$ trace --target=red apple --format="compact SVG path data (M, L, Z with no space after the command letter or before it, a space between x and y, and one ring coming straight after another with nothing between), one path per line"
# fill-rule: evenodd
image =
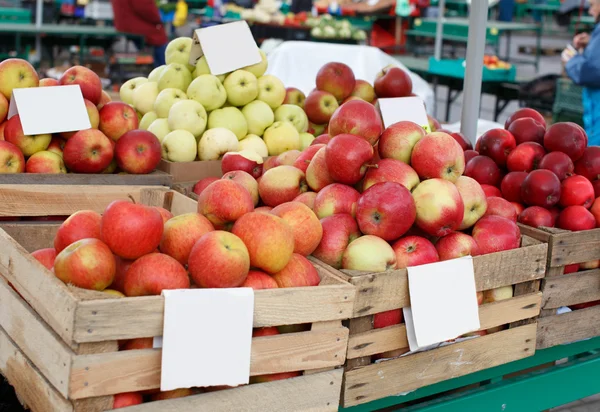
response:
M568 155L571 159L574 162L583 156L586 146L587 148L588 140L587 135L583 129L574 123L556 123L548 128L544 137L544 145L548 151L559 151Z
M377 96L373 87L370 83L364 80L356 79L355 86L351 96L355 96L360 98L370 103L373 103Z
M187 397L195 394L194 390L190 388L182 388L178 389L156 393L151 396L151 402L157 401Z
M481 184L486 184L498 187L502 178L501 172L498 166L490 157L484 156L477 156L469 161L465 168L464 174L476 180Z
M502 197L511 202L517 202L521 203L523 201L521 197L521 188L524 180L527 178L528 174L527 172L510 172L502 179L501 186Z
M559 203L563 208L568 206L579 205L589 209L594 201L595 197L594 188L589 180L583 176L575 175L566 178L561 183L561 193Z
M148 174L155 170L161 159L161 145L158 139L153 133L143 130L131 130L120 136L116 144L114 154L119 168L125 172L132 174Z
M25 167L26 163L23 154L19 148L15 145L9 142L5 141L0 141L0 174L15 173L22 173L25 171Z
M507 250L515 249L519 247L520 243L520 231L516 223L502 216L485 216L476 223L473 229L472 235L478 246L480 255Z
M312 210L307 206L299 202L289 202L280 205L272 209L271 213L283 219L292 229L294 233L294 243L295 241L294 253L306 256L310 255L314 251L321 241L323 230L320 221Z
M575 273L579 271L579 264L572 264L570 265L565 265L564 270L564 274Z
M51 141L46 151L50 151L55 153L61 156L62 158L63 154L63 150L66 143L66 139L65 141L62 137L54 136Z
M113 148L109 138L97 129L89 129L78 132L66 142L63 152L64 163L71 172L80 173L99 173L108 167L113 158Z
M49 270L53 270L54 265L57 254L57 251L53 248L46 248L40 249L35 251L31 253L32 258L33 257Z
M514 202L510 202L516 210L518 216L525 208L524 205L520 204L522 203Z
M497 216L502 216L512 221L516 222L518 214L514 206L508 201L500 197L487 197L488 208L484 216L496 215Z
M51 141L51 134L33 135L25 135L21 125L20 116L18 114L11 117L6 123L4 131L4 137L5 141L13 144L18 147L24 156L28 157L37 152L46 150Z
M326 144L331 140L331 136L330 135L326 133L327 134L322 134L318 136L311 142L311 146L313 145Z
M428 121L430 129L433 132L439 131L441 130L441 126L439 121L433 117L431 115L427 114Z
M205 178L204 178L199 181L194 185L192 190L194 194L200 195L204 189L205 189L212 183L221 179L217 177L207 177Z
M39 80L39 87L46 87L57 86L59 85L58 80L51 78L44 78Z
M464 204L459 192L455 185L447 180L439 179L430 179L420 183L413 191L413 196L417 210L416 223L418 227L430 235L439 237L444 236L457 229L462 224L464 213Z
M531 172L523 181L521 189L521 197L523 202L531 206L540 206L548 208L558 203L561 195L561 186L560 181L554 173L544 169L539 169Z
M596 227L596 220L593 214L583 206L576 205L574 206L569 206L562 210L557 220L556 225L559 228L567 230L576 231L589 230Z
M84 98L90 101L95 105L96 105L100 102L102 94L102 85L99 76L91 70L82 66L73 66L64 72L62 76L59 80L59 85L79 85Z
M53 244L55 250L59 253L64 249L76 241L89 238L101 239L101 217L99 213L91 210L82 210L76 212L70 216L61 224L56 233Z
M332 137L342 134L352 134L363 138L372 145L376 143L383 131L382 121L379 112L372 104L359 100L354 100L346 103L339 107L333 114L330 120L328 128L328 134Z
M374 235L386 240L393 240L398 238L408 231L414 222L416 217L416 211L415 202L412 197L410 192L403 186L397 183L391 182L385 182L376 184L364 191L358 201L356 214L359 227L362 233L369 235Z
M378 150L381 158L389 158L399 160L407 164L410 163L411 155L415 144L423 138L426 134L423 128L419 125L410 121L400 121L389 126L382 133L378 143Z
M54 174L63 174L67 173L62 157L58 154L48 151L39 151L30 156L26 163L25 168L25 173Z
M525 118L531 118L536 121L541 125L545 125L546 123L544 117L540 113L533 109L527 108L521 108L513 113L505 122L505 128L508 129L514 121L518 119Z
M290 87L286 89L286 95L283 104L292 104L304 108L305 97L304 93L296 88Z
M325 263L339 270L342 264L342 257L348 245L351 242L360 236L360 234L356 220L350 214L336 214L331 216L321 219L321 223L323 230L322 238L320 243L314 251L312 255Z
M576 162L574 171L579 175L581 175L592 181L598 180L600 177L600 147L596 146L590 146L585 149L583 154L581 158Z
M451 136L441 132L434 132L424 137L417 142L414 147L411 156L411 165L422 180L433 178L440 178L454 182L462 175L465 170L464 152L459 144Z
M312 210L314 210L314 206L317 194L318 193L312 192L305 192L293 199L294 202L299 202L304 204L307 206ZM256 208L255 211L259 211L257 210L261 208ZM267 208L271 209L270 207L266 206Z
M407 164L399 160L391 159L382 159L377 162L376 166L368 169L363 182L363 190L365 190L377 183L384 182L393 182L401 184L411 192L420 182L419 177L413 168Z
M337 183L327 186L317 193L313 209L316 214L319 218L322 218L336 214L345 213L352 215L354 217L356 214L357 203L360 197L360 193L351 187Z
M465 256L475 256L479 255L479 248L473 237L461 232L451 232L451 233L439 239L436 243L435 247L439 255L439 259L442 261L453 259Z
M109 204L101 218L101 238L117 256L127 259L136 259L158 249L163 233L164 226L161 214L154 208L122 200L117 200Z
M251 193L242 185L230 179L222 179L214 182L204 189L198 197L198 212L208 218L217 230L227 230L231 228L234 222L242 216L254 210L254 204ZM222 201L227 198L229 201Z
M7 124L7 121L3 121L5 122L0 123L0 141L3 140L5 140L4 131Z
M141 394L137 392L130 392L124 393L117 394L113 396L113 404L112 409L115 409L142 404L143 402L143 398Z
M249 174L240 170L232 171L224 174L222 179L228 179L240 184L250 193L253 201L253 205L256 206L259 202L258 184L256 180Z
M159 247L161 252L171 256L183 265L187 264L190 253L196 242L205 234L214 230L213 226L207 218L197 213L186 213L172 218L164 224L164 229L163 236Z
M132 130L138 129L139 123L138 117L134 108L126 103L118 102L109 102L100 110L99 115L100 120L98 129L103 132L106 136L115 141L119 140L121 136Z
M549 170L555 174L561 181L567 177L573 174L574 168L573 162L569 156L561 152L555 151L547 154L543 157L538 166L539 169L544 169Z
M539 206L532 206L525 209L519 214L518 218L518 222L535 228L542 227L554 227L554 219L551 213L546 209Z
M394 251L388 242L377 236L370 235L366 235L358 238L350 243L343 254L342 261L342 268L348 270L355 270L367 272L382 272L396 268L396 256Z
M481 185L480 185L486 196L487 197L497 196L498 197L502 197L502 195L501 191L497 187L485 184Z
M334 62L323 65L316 76L316 85L318 90L329 92L339 101L341 101L350 96L355 87L356 81L352 69L344 63Z
M308 185L313 191L318 192L330 184L335 183L329 173L326 162L326 146L319 149L312 159L306 171L306 181Z
M332 138L327 145L325 158L329 175L337 182L349 185L353 185L360 181L366 172L369 163L372 160L374 153L372 145L360 137L349 134L341 134Z
M231 171L235 171L240 170L248 173L256 179L263 174L263 159L255 153L247 150L245 150L238 152L229 152L224 155L221 162L221 170L223 174L225 174Z
M100 121L100 115L98 110L95 104L84 98L84 101L89 120L91 125L91 129L98 129ZM63 138L68 140L75 135L78 131L72 131L70 132L64 132L60 133Z
M110 286L111 289L120 292L124 294L125 292L124 286L126 274L130 267L134 261L130 260L123 259L116 255L114 255L115 260L116 264L116 270L114 279Z
M186 270L181 264L171 257L165 254L157 253L151 253L137 259L128 269L125 276L124 287L126 296L141 296L160 295L163 290L178 289L186 289L190 287L190 281Z
M392 246L396 255L397 265L398 269L422 265L435 262L440 260L438 253L434 245L428 240L422 237L416 236L408 236L402 238L395 242Z
M473 179L467 176L460 176L456 182L455 185L458 190L464 205L463 219L458 229L463 230L471 227L485 214L488 207L487 197L483 191L479 183Z
M292 200L302 193L308 190L305 174L300 170L292 166L287 165L283 165L267 170L262 176L258 185L260 197L265 205L273 207Z
M112 101L112 99L109 94L105 91L103 90L101 94L101 97L99 102L97 106L97 109L100 110L108 103Z
M320 278L314 266L302 255L294 253L289 262L281 271L273 275L273 279L277 282L279 288L296 287L305 287L318 286L320 282Z
M81 288L101 291L107 288L112 282L115 276L116 266L115 260L112 253L107 245L98 239L89 238L76 241L60 252L56 257L54 267L54 272L57 277L65 283L74 285Z
M325 147L325 144L318 144L316 145L312 145L305 149L294 162L292 165L305 173L312 159L321 147Z
M269 275L261 271L250 270L244 282L240 287L249 287L255 290L278 288L277 282ZM268 329L267 327L262 329Z
M411 95L413 86L412 81L408 73L398 67L393 66L389 66L384 68L378 73L374 83L375 92L378 98L406 97Z
M328 123L333 113L339 106L338 102L333 94L326 91L316 90L308 95L305 101L304 109L310 122L320 125Z
M474 157L479 156L479 154L477 151L473 150L465 150L464 154L465 158L465 165L467 165L471 159L476 158Z
M506 130L502 129L492 129L483 134L477 142L476 149L481 155L490 157L498 166L502 167L506 166L507 159L510 152L516 148L516 142L514 136Z
M508 155L506 163L508 170L512 172L517 172L519 171L528 172L538 168L540 162L546 153L544 149L540 144L533 142L526 142L519 145Z
M373 316L373 329L379 329L395 325L402 323L403 319L403 314L402 309L397 309L378 313Z
M277 328L278 327L264 327L262 328L257 328L253 329L252 338L256 337L273 336L281 334ZM270 276L268 275L267 275L262 272L251 271L251 272L255 272L260 274L264 274L266 276ZM277 287L276 283L274 287Z
M534 142L542 145L546 130L545 123L540 123L536 120L532 118L527 117L518 119L517 119L511 123L507 130L512 133L515 138L517 145L526 142Z

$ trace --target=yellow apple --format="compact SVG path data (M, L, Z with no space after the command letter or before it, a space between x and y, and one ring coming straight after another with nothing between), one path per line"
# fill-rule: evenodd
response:
M284 104L277 108L274 113L276 122L287 121L294 125L294 126L299 133L307 132L308 128L308 119L304 111L301 107L294 105L288 104Z
M203 134L198 143L198 152L200 160L218 160L223 155L228 152L236 152L239 148L238 140L235 134L231 130L221 127L218 128L210 129Z
M153 111L151 111L142 116L143 117L139 120L139 124L138 128L142 130L147 130L150 125L157 119L158 119L158 115Z
M154 110L159 118L167 118L169 113L170 108L178 101L187 100L187 95L182 91L176 88L166 88L161 91L158 95L156 100L154 104Z
M208 75L212 74L209 67L208 66L205 56L203 56L197 61L195 69L193 73L193 77L196 78L202 75ZM227 75L228 74L222 74L217 76L216 76L219 80L222 83L225 79Z
M237 70L226 77L223 84L227 94L227 101L234 106L244 106L257 98L258 94L258 83L255 75L245 70Z
M186 100L175 103L171 108L168 117L168 123L171 130L186 130L193 134L195 137L199 137L205 131L207 120L207 113L203 106L195 100Z
M176 63L184 65L191 72L195 67L189 64L191 50L192 48L193 42L192 38L186 37L180 37L171 41L168 45L165 51L165 56L166 64Z
M261 56L261 62L257 63L256 64L244 67L243 70L245 70L253 74L254 74L254 76L258 78L262 76L263 76L266 71L268 66L268 62L267 57L265 52L259 49L259 52Z
M235 107L228 107L226 108L218 109L211 112L208 118L208 129L212 129L222 127L229 129L235 134L238 140L243 139L248 133L248 125L246 119L240 110Z
M137 111L143 115L153 110L155 102L158 96L159 92L158 84L154 82L146 82L136 87L133 93L133 106Z
M224 87L219 79L215 76L209 74L205 74L199 76L192 81L187 90L188 98L195 100L202 104L208 112L221 108L228 98Z
M197 145L196 140L193 134L185 130L176 130L166 135L161 144L162 150L162 158L174 162L188 162L196 160L197 150Z
M151 123L147 130L155 135L161 143L164 139L171 131L168 124L168 119L157 119Z
M124 83L121 87L119 93L121 101L128 104L133 105L133 94L137 87L149 81L146 77L138 77L129 80Z
M263 138L268 150L270 156L276 156L289 150L299 150L301 146L299 133L291 123L283 121L285 122L276 122L271 126L265 130Z
M262 136L266 128L270 126L274 123L274 113L267 103L260 100L256 100L249 103L241 109L248 125L248 133Z
M162 71L159 78L158 85L159 90L163 90L169 88L174 88L182 91L186 91L192 81L192 77L190 72L185 65L177 63L173 63L166 66Z
M156 82L158 83L160 76L161 75L163 70L166 68L166 65L162 65L158 67L157 67L151 71L151 72L148 76L148 81Z
M312 134L305 132L299 134L300 138L301 146L300 150L302 151L312 144L315 138Z
M257 99L266 103L274 110L281 106L286 96L286 88L280 79L272 75L266 75L258 78L258 94Z
M262 138L254 134L248 134L245 138L239 141L239 151L249 150L253 151L263 158L268 156L268 150L266 145Z

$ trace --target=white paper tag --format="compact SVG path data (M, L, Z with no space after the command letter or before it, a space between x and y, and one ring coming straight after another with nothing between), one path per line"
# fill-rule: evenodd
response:
M478 330L480 326L473 266L471 255L456 259L408 268L409 292L411 303L407 325L407 334L409 338L409 346L412 351L455 338L466 333ZM410 319L414 326L414 340L411 345L409 326Z
M419 97L412 96L414 97L392 98L382 98L377 101L379 105L384 127L386 128L395 123L402 121L411 121L423 127L423 129L429 134L431 131L427 114L423 100Z
M210 70L213 75L225 74L243 67L259 63L262 59L247 22L242 20L230 23L199 29L194 32L192 49L190 55L190 64L195 65L198 60L204 55Z
M9 112L9 118L19 113L24 135L35 135L77 131L92 128L79 85L66 85L64 86L57 86L33 88L24 88L14 89L11 98Z
M183 388L223 385L234 386L249 383L254 303L254 293L252 288L233 288L231 289L196 289L166 290L162 292L165 299L161 381L161 391L165 391Z

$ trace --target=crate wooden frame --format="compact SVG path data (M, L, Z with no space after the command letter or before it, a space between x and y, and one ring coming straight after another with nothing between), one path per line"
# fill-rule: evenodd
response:
M405 325L401 324L380 329L373 329L373 314L401 308L409 305L408 282L407 270L403 269L374 273L355 271L334 271L357 288L353 319L349 322L350 334L342 394L342 406L349 407L394 395L527 357L535 354L536 328L535 319L540 311L542 294L536 281L544 277L546 265L547 245L529 237L523 236L521 248L513 250L473 257L477 292L515 284L514 298L480 306L480 318L482 330L510 323L510 329L474 339L427 351L372 364L370 356L389 351L408 348Z
M173 182L173 177L163 171L157 170L148 174L80 174L75 173L59 174L33 174L29 173L7 174L0 175L0 184L15 184L38 185L42 184L61 185L132 185L155 186L171 186Z
M555 228L535 228L528 226L520 225L521 231L531 237L548 244L548 259L546 277L541 281L542 299L542 309L538 322L537 348L541 349L589 338L600 336L600 305L557 315L556 310L561 307L600 300L600 269L589 270L568 274L563 274L566 265L591 261L600 259L600 228L578 232L573 232Z
M0 225L0 331L0 371L16 389L23 402L35 411L98 411L111 409L112 394L160 388L160 348L118 352L118 340L162 335L164 301L161 296L115 298L103 293L85 290L65 285L27 252L47 246L59 224L17 223ZM351 317L356 289L333 273L315 264L322 280L318 287L261 290L255 292L254 327L262 327L311 323L310 331L253 338L251 376L292 371L304 371L304 375L296 378L141 405L141 411L158 411L167 408L180 411L226 411L242 404L246 410L338 410L343 369L348 339L348 330L340 322ZM166 188L130 186L0 186L0 216L31 215L36 209L38 214L61 215L84 209L102 211L113 200L131 198L148 205L163 206L176 215L197 210L197 203L191 199Z

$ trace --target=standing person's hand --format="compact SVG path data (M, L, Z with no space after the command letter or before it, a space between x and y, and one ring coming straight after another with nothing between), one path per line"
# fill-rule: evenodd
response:
M573 39L573 44L576 49L584 48L588 45L590 38L589 34L587 33L578 33Z

